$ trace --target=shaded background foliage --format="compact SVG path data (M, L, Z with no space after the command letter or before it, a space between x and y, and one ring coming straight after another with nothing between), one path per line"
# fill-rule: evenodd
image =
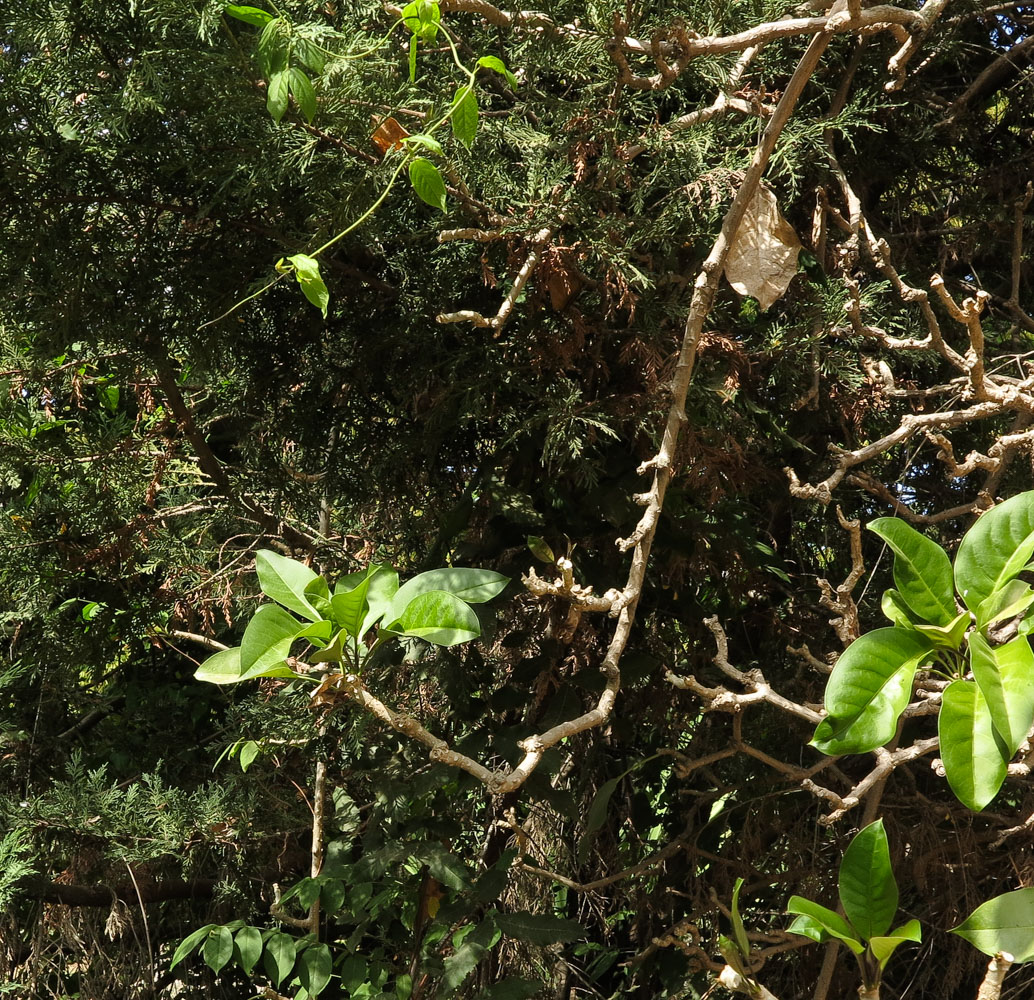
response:
M411 128L456 87L446 51L422 52L418 81L409 83L400 33L370 58L330 62L319 82L317 120L270 121L250 30L204 2L26 2L5 14L0 49L2 227L0 613L3 635L0 814L24 863L0 931L0 975L25 996L121 997L171 993L179 976L209 996L244 996L246 981L192 964L167 972L172 947L193 927L238 917L266 926L274 889L307 874L312 761L327 754L334 793L331 863L352 901L324 919L340 961L359 954L373 994L393 991L415 953L435 984L450 941L420 931L429 870L444 889L441 924L470 922L493 898L470 887L512 849L508 809L524 827L530 859L582 887L631 867L627 877L586 891L515 868L496 888L504 906L578 919L585 940L550 944L504 937L459 989L472 996L516 975L550 993L700 995L722 920L715 905L742 875L751 928L774 931L791 892L825 900L853 820L819 828L822 805L748 755L687 767L728 745L731 725L663 682L669 666L717 681L705 614L725 622L738 665L760 664L789 696L817 702L822 678L785 648L806 643L823 657L838 648L814 581L845 577L851 556L831 510L791 499L784 466L811 480L826 475L828 443L854 448L895 428L901 413L862 361L882 350L852 334L837 264L808 243L816 187L831 185L826 133L902 274L919 286L937 269L952 289L990 291L989 358L1022 376L1033 325L1012 311L1013 205L1030 178L1033 98L1028 60L994 61L1030 36L1028 6L952 4L902 91L883 90L890 39L866 40L844 110L826 115L857 46L837 38L767 173L786 215L808 245L788 294L765 314L724 286L703 340L683 438L613 722L557 748L520 794L501 803L350 708L332 714L319 734L302 692L213 690L192 681L198 650L170 629L237 641L256 596L253 550L283 543L333 577L379 557L409 572L450 561L521 575L532 562L525 539L540 535L601 591L624 580L625 561L612 542L635 524L638 463L652 453L692 281L758 136L758 118L727 113L677 133L664 126L712 100L732 60L701 57L663 91L620 88L609 52L614 5L559 1L540 5L556 24L576 23L585 34L498 28L471 15L445 15L464 54L497 54L520 75L516 94L491 77L479 88L483 123L472 151L449 145L452 172L469 190L444 219L403 189L321 260L332 298L327 322L284 283L220 322L201 327L268 280L275 259L322 244L380 195L387 173L369 135L384 114ZM531 600L515 581L478 646L384 666L368 683L468 754L514 761L517 740L591 704L609 623L586 619L570 642L561 641L564 610ZM882 801L906 911L928 929L918 964L891 966L888 996L970 996L980 969L973 952L940 933L1010 879L1031 876L1027 847L989 845L1033 806L1026 786L1011 782L987 814L967 814L927 765L893 775ZM627 32L646 39L682 20L701 33L727 33L788 13L788 2L626 4ZM928 451L889 452L865 471L925 516L972 501L976 486L946 478ZM282 9L335 53L359 53L393 21L377 4L297 4ZM555 231L510 321L500 333L434 322L438 312L496 309L542 226ZM767 707L753 711L745 738L757 750L803 766L816 762L804 728ZM742 95L757 102L784 88L802 44L796 39L770 43L744 79ZM869 320L896 336L922 335L918 318L858 263ZM764 980L777 995L805 996L822 958L813 947L769 963ZM898 385L930 386L951 377L936 361L894 357ZM835 495L849 517L887 514L887 500L848 486ZM862 618L874 624L888 568L869 539L874 572ZM240 739L267 741L247 774L219 754ZM496 242L436 241L441 228L501 228ZM435 843L466 866L450 885L428 851ZM1022 461L996 486L1001 497L1030 486ZM994 440L983 427L955 435L957 454ZM961 517L930 529L950 544L968 523ZM1030 254L1019 264L1029 314ZM848 758L835 764L849 778L867 765ZM834 989L853 989L846 966Z

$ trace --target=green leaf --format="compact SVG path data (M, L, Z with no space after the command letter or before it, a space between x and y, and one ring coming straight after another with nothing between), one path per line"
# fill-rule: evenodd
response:
M367 594L373 574L373 566L367 574L359 584L351 590L340 593L335 592L331 602L335 621L350 637L361 638L363 634L361 629L369 609L367 598Z
M999 590L994 592L982 602L976 613L977 626L982 628L1000 621L1012 618L1026 611L1034 602L1034 591L1024 580L1014 579Z
M444 213L447 212L446 195L445 185L440 173L433 163L422 157L416 157L409 165L409 175L412 186L419 197L427 204L438 209Z
M310 123L314 120L316 112L316 98L313 85L307 74L297 67L291 67L289 71L290 90L300 110L306 119Z
M246 773L249 768L259 754L260 750L260 745L255 741L245 741L240 746L238 757L242 772Z
M550 546L546 543L544 539L538 536L527 536L526 543L529 550L538 560L548 563L554 564L556 560L556 556Z
M434 644L446 647L473 640L480 635L480 627L477 617L468 605L450 593L432 590L418 595L408 604L400 616L388 625L391 631L418 638Z
M280 122L288 107L289 83L289 73L285 68L272 73L268 79L267 86L267 110L276 123Z
M495 916L495 923L506 936L537 945L545 945L573 941L586 937L586 930L576 921L543 914L536 914L526 911L504 913L496 911Z
M194 951L217 925L213 923L209 923L191 933L175 949L169 968L174 968L181 960Z
M419 133L406 136L401 139L403 145L408 145L419 146L439 155L444 156L444 151L440 143L433 136L425 134Z
M881 970L885 967L889 959L898 946L906 942L921 943L921 928L918 920L913 919L891 932L886 936L878 936L870 939L868 943L870 950L878 962Z
M478 59L477 64L478 68L486 68L503 75L513 90L517 90L518 84L517 80L513 73L507 68L502 60L494 56L483 56Z
M895 554L893 573L896 586L905 602L921 619L937 625L947 625L955 619L957 614L954 598L952 567L948 556L941 547L900 519L884 517L871 522L866 526L885 541Z
M884 592L881 599L881 609L886 617L895 625L904 628L914 628L922 622L910 609L902 596L895 589L891 588Z
M276 73L287 69L289 58L289 45L288 26L284 18L274 18L266 24L260 36L257 48L258 59L264 76L268 81Z
M1034 958L1034 887L1027 887L1000 895L982 904L961 924L950 931L964 938L985 955L993 956L1003 952L1010 954L1017 963L1027 962Z
M864 940L883 935L890 927L898 907L898 888L892 871L888 843L882 818L863 828L853 839L844 854L839 871L839 896L848 920Z
M263 954L263 965L268 976L273 981L275 988L279 986L291 971L294 965L296 956L296 944L294 938L277 930L268 938Z
M366 597L369 609L362 625L362 635L366 634L390 609L394 598L399 589L398 573L389 564L374 564L368 569L370 581Z
M346 897L346 891L344 883L338 879L330 879L322 884L320 893L321 907L328 915L336 914L343 908Z
M299 676L286 665L277 665L266 669L254 667L246 673L241 666L241 647L235 647L217 652L203 662L194 673L195 680L220 685L225 685L262 677L294 677Z
M274 15L254 6L230 4L224 8L224 13L239 20L256 26L263 27L274 19Z
M233 952L233 938L229 929L224 926L217 926L211 932L204 943L203 956L205 962L214 973L218 974L229 961Z
M325 944L316 944L306 949L298 959L297 975L302 985L308 992L310 996L317 996L330 982L332 970L332 957L329 947Z
M809 919L809 923L802 926L813 927L817 924L829 935L845 943L854 954L859 955L865 951L864 947L857 938L857 934L844 918L832 910L799 896L792 896L787 905L787 913L799 914ZM803 933L816 940L813 935L797 929L795 933Z
M256 554L256 569L261 590L267 596L310 621L318 621L322 617L312 604L306 595L306 589L318 578L315 572L298 561L290 559L270 550L259 550Z
M325 52L318 44L310 39L295 35L293 41L293 56L315 74L323 73L327 60Z
M956 650L960 648L963 639L972 621L972 617L968 611L963 611L952 622L944 626L919 624L915 626L916 630L927 637L935 646Z
M409 78L411 83L416 81L417 55L417 35L414 34L410 39L409 48Z
M615 791L628 772L626 772L616 777L610 779L600 786L594 797L586 814L584 832L578 843L577 856L580 863L584 863L595 835L605 822L609 803Z
M441 986L447 994L457 989L476 967L484 956L498 941L502 934L490 916L467 934L451 956L444 960Z
M948 782L957 798L970 809L979 812L995 797L1006 775L1007 763L995 735L989 710L978 685L970 681L955 680L944 690L938 721L940 752Z
M429 873L438 881L449 888L459 891L465 891L471 888L474 877L462 860L439 843L429 843L414 851L411 857L419 863L427 865Z
M296 254L286 259L294 265L296 278L307 300L320 309L325 320L329 303L329 292L322 278L318 261L314 258L303 254Z
M421 573L407 581L396 593L392 601L392 612L398 616L415 596L430 591L446 591L467 604L485 603L503 591L509 582L509 578L493 571L482 569L447 567Z
M457 139L470 149L475 138L478 126L479 111L476 97L470 85L459 88L454 98L451 115L451 122L453 133Z
M984 513L962 539L955 561L955 584L967 607L975 613L983 602L995 592L1001 590L1022 571L1034 553L1034 492L1026 492L1018 495Z
M802 935L818 943L824 943L831 940L831 936L825 926L815 918L805 915L797 915L789 927L788 932Z
M811 744L827 755L867 752L888 742L894 734L898 718L908 703L916 667L929 656L933 644L918 632L898 627L888 627L870 632L855 640L839 658L827 683L825 694L825 705L828 715L817 727Z
M982 633L976 631L969 637L970 660L974 678L987 705L993 726L1007 750L1007 759L1011 759L1029 732L1034 721L1034 654L1027 639L1021 636L1000 647L992 648Z
M241 646L241 668L246 675L254 668L264 669L285 662L295 638L303 627L300 622L278 605L269 603L259 607L246 627Z
M238 931L235 937L235 941L240 960L240 964L245 974L250 976L261 955L262 949L261 931L256 927L252 926L245 926Z
M744 878L740 877L735 882L730 909L736 946L745 962L749 960L751 948L739 909L739 894L744 882Z

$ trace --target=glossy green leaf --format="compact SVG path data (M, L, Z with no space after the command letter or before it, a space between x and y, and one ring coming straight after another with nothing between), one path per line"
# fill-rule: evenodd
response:
M787 932L801 935L809 938L817 943L825 943L831 940L832 936L821 922L811 916L803 915L797 915L789 927Z
M982 633L974 632L969 639L971 665L975 680L987 704L992 723L1007 751L1009 760L1015 754L1034 724L1034 653L1026 637L1020 636L1001 646L992 648Z
M990 711L977 683L956 679L944 690L938 721L940 752L948 782L957 798L973 811L980 811L995 797L1006 775L1007 763L994 732Z
M241 647L234 647L217 653L203 662L195 672L194 677L198 681L222 685L232 684L261 677L293 677L298 676L285 664L278 664L266 669L254 667L246 673L241 666Z
M241 966L246 975L250 976L261 955L262 949L261 933L258 927L250 926L245 926L238 931L235 937L235 942Z
M344 646L347 635L342 629L334 637L328 645L307 657L310 664L327 663L342 663L344 656Z
M1034 492L1027 492L1014 497L984 513L962 539L955 561L955 585L969 609L975 613L994 592L1001 590L1021 572L1034 554Z
M897 947L906 942L921 943L921 928L918 920L912 919L889 933L887 936L879 936L872 938L868 941L869 948L878 962L881 970L886 966L887 962Z
M483 603L492 599L504 590L509 581L508 577L490 570L467 568L447 567L421 573L409 580L399 588L392 601L392 613L399 614L415 596L430 591L446 591L467 604Z
M274 15L254 6L230 4L224 8L224 12L235 19L257 26L262 27L274 19Z
M897 590L890 588L883 593L881 600L881 609L884 614L894 625L905 628L914 628L923 623L908 606L904 599Z
M271 73L267 83L267 110L276 123L280 122L288 107L289 83L289 74L287 69L282 69Z
M1025 612L1034 602L1034 590L1024 580L1014 579L999 590L994 592L980 604L975 615L978 627L985 627L1000 621L1010 619Z
M544 539L538 536L527 536L526 543L529 550L537 559L547 563L554 564L556 560L555 554L551 548Z
M895 554L893 573L897 589L906 604L924 621L937 625L947 625L956 618L952 568L948 555L941 547L900 519L884 517L871 522L866 526L885 541Z
M432 590L418 595L409 602L405 609L394 622L388 623L391 631L418 638L442 646L450 646L476 639L480 634L480 627L477 617L468 605L450 593Z
M311 123L314 119L316 114L316 99L314 87L306 73L297 67L290 67L289 76L290 91L307 121Z
M885 934L890 927L898 907L898 889L892 870L886 833L881 819L866 826L853 838L843 856L839 874L839 896L847 918L853 927L865 940Z
M367 574L357 586L350 590L340 593L335 593L331 601L335 622L350 636L356 638L362 638L361 628L369 610L367 595L372 577L372 572Z
M258 756L260 751L260 745L255 741L245 741L240 745L238 757L242 772L246 773L249 768Z
M460 87L454 98L451 116L452 129L455 136L465 146L470 149L475 138L478 126L479 112L476 96L470 86Z
M516 90L518 86L517 80L513 73L507 68L502 60L495 56L483 56L478 59L477 66L480 68L486 68L503 75L513 90Z
M573 941L586 937L585 929L576 921L545 914L535 914L525 911L507 913L495 912L495 923L506 936L537 945L544 945Z
M399 581L397 572L388 564L374 564L369 568L370 581L366 597L369 610L362 625L362 635L364 635L390 610L395 596L399 590Z
M1028 887L1006 893L992 899L977 907L964 922L950 931L964 938L985 955L993 956L1003 952L1010 954L1015 962L1020 963L1034 959L1034 887Z
M233 937L229 929L224 926L216 926L206 939L203 949L203 957L205 962L214 973L218 974L229 961L233 953Z
M809 922L801 926L812 928L817 924L830 936L844 942L854 954L862 954L865 949L858 939L857 933L844 918L832 910L799 896L791 896L786 908L788 913L801 915L809 919ZM811 937L805 930L796 930L795 933L803 933Z
M314 258L304 254L297 254L287 258L294 267L295 276L303 293L309 302L321 310L324 319L328 316L329 292L322 278L318 261Z
M963 611L952 622L945 626L927 625L915 625L916 630L925 636L937 647L958 650L972 622L972 617L968 611Z
M308 992L310 996L316 996L323 991L330 982L332 970L332 957L329 947L325 944L315 944L306 949L298 958L297 967L297 975L302 985Z
M445 213L447 209L445 184L436 166L424 157L415 157L409 165L409 177L414 190L425 203Z
M285 660L289 654L292 643L303 627L300 622L278 605L269 603L259 607L246 627L241 646L241 666L244 673L249 673L253 667L259 666L262 670Z
M811 744L827 755L867 752L888 742L894 734L898 718L908 703L917 666L929 657L933 645L917 631L897 627L873 630L855 640L839 658L827 683L825 694L825 705L828 715L817 727Z
M267 974L277 988L291 971L294 965L296 956L296 943L292 937L276 930L267 940L263 954L263 966Z
M256 569L260 587L264 594L290 610L311 621L318 621L321 617L306 595L306 590L317 578L317 574L304 564L269 550L259 550L256 554Z
M209 923L191 933L175 949L169 968L173 968L184 958L195 950L206 938L217 925L213 923Z
M329 586L323 577L318 576L304 587L303 597L322 618L330 618L330 597Z

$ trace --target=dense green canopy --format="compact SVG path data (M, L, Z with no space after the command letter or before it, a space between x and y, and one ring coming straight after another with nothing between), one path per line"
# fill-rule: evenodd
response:
M852 638L877 626L892 567L874 534L854 552L847 519L903 516L951 550L980 509L1030 487L1034 273L1031 262L1034 8L1026 4L908 3L837 26L769 160L764 183L803 247L770 305L722 280L695 347L693 377L612 715L550 746L524 785L501 796L347 698L310 706L311 686L270 678L224 689L194 681L196 665L220 645L238 645L259 598L256 551L289 554L333 580L381 562L408 576L443 564L494 569L513 582L478 613L482 639L443 650L413 642L373 661L361 679L385 703L492 770L516 766L527 739L598 705L615 620L525 588L529 567L551 582L560 556L597 596L625 588L647 470L661 440L694 285L767 124L825 13L779 0L602 3L549 0L524 13L458 0L409 11L365 0L230 9L205 0L21 0L0 21L0 583L0 861L0 991L27 997L248 996L274 986L290 997L334 968L322 997L700 996L714 979L735 880L767 988L779 997L848 996L855 969L784 933L787 898L835 899L837 861L857 828L883 816L906 916L923 922L925 944L888 965L886 996L973 997L985 960L948 931L987 898L1025 883L1034 855L1019 830L1032 810L1022 750L998 798L980 814L963 807L931 765L935 744L888 772L828 822L873 764L871 757L823 758L809 743L829 664ZM751 680L713 663L717 635L731 671L756 670L804 715L767 701L724 712L714 686L749 694ZM316 763L325 767L326 849L321 881L279 898L311 872ZM325 319L282 263L313 254L329 296ZM766 226L751 215L743 226L763 247L743 255L753 274L775 255ZM891 748L937 736L930 713L909 715ZM170 967L177 944L197 927L230 925L197 939L202 950ZM250 928L275 929L249 977ZM321 887L322 917L298 925ZM1019 968L1011 996L1031 987Z

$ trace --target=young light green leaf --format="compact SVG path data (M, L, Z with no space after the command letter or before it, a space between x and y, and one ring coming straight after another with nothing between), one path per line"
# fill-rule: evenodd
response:
M503 75L513 90L517 90L518 84L517 80L513 73L507 68L502 60L495 56L483 56L478 59L477 64L478 68L486 68Z
M315 74L321 74L326 66L327 55L324 49L311 39L295 35L293 39L293 57Z
M1001 646L992 649L982 633L975 632L969 638L970 660L975 680L987 704L992 723L1007 751L1007 760L1014 755L1034 724L1034 656L1029 641L1022 635Z
M307 121L311 123L315 119L316 109L316 99L314 87L307 74L297 67L290 67L289 76L290 91Z
M940 751L948 782L957 798L970 809L979 812L995 797L1006 775L1007 765L993 727L990 712L977 684L963 680L955 680L944 690L938 721Z
M452 567L446 567L421 573L407 581L394 595L391 607L394 614L399 615L412 599L422 593L437 590L446 591L468 604L484 603L492 599L504 590L509 581L508 577L493 571L481 569Z
M324 319L326 318L329 301L329 292L321 276L319 264L315 258L302 254L298 254L287 258L294 266L296 278L307 300L321 310Z
M1034 553L1034 491L1017 495L983 514L962 539L955 561L955 585L969 609L976 613L982 603L996 591L1001 590L1022 571Z
M321 616L306 596L306 588L317 579L317 573L302 564L272 551L263 549L256 552L256 568L260 587L265 595L292 611L311 621L320 620Z
M330 982L332 970L332 957L329 947L325 944L316 944L306 949L298 959L297 972L299 980L310 996L314 997L321 993Z
M409 175L412 186L419 197L427 204L438 209L444 213L447 212L446 193L444 182L440 173L433 163L423 157L416 157L409 165Z
M296 945L294 939L288 935L278 931L268 937L263 954L263 964L265 971L277 988L291 971L294 965L296 956Z
M744 961L749 960L751 948L739 909L739 896L744 880L741 876L735 882L732 896L730 912L731 912L735 943Z
M804 927L813 928L817 924L829 935L843 942L857 955L862 954L865 949L858 939L858 934L847 922L844 918L832 910L799 896L792 896L788 902L786 910L789 913L802 915L810 920ZM796 930L795 932L813 936L804 930Z
M421 133L404 136L400 141L405 145L419 146L426 149L436 154L444 156L444 151L440 143L433 136Z
M1027 887L1000 895L977 907L963 923L951 930L968 941L986 955L993 956L1004 952L1010 954L1015 962L1020 963L1034 959L1034 887Z
M586 933L583 927L576 921L543 914L536 914L526 911L504 913L496 911L494 915L496 924L506 936L537 945L545 945L572 941L584 938Z
M898 907L898 890L891 866L888 843L882 819L867 825L854 837L844 854L839 871L839 896L848 920L864 940L884 935L890 927Z
M205 940L203 951L203 957L205 962L214 973L218 974L229 961L233 952L233 938L229 929L225 926L216 926Z
M240 746L238 757L242 772L246 773L249 768L259 754L260 750L260 745L255 741L244 741Z
M885 541L895 554L893 573L896 587L907 604L923 621L938 625L947 625L955 619L957 614L954 598L952 567L948 555L941 547L900 519L885 517L870 522L867 527Z
M410 39L408 60L409 66L409 78L411 83L415 82L416 78L417 58L417 41L418 37L415 33Z
M371 567L367 574L357 586L350 590L342 593L335 593L331 601L335 622L350 636L354 638L362 638L361 628L369 609L367 595L375 567Z
M302 627L301 623L277 604L264 604L258 608L245 630L241 646L241 665L243 673L247 673L257 665L264 669L286 660L292 643Z
M268 82L275 73L287 70L290 45L287 22L282 18L274 18L264 25L257 47L257 55L261 70Z
M471 86L460 87L455 96L450 117L453 133L457 139L470 149L476 135L478 125L479 111L476 97Z
M397 572L388 564L375 564L370 567L370 581L366 596L368 607L368 611L361 627L361 635L365 635L390 609L394 598L400 588Z
M261 933L259 928L250 925L240 928L235 937L235 942L241 966L246 975L250 976L261 955L262 947Z
M980 604L975 616L978 628L982 628L1014 617L1026 611L1034 602L1034 590L1024 580L1014 579L1000 589L994 592Z
M817 943L825 943L831 940L831 935L822 923L813 917L805 915L797 915L788 928L789 933L799 934L809 938Z
M450 646L476 639L481 634L477 617L467 604L448 592L432 590L418 595L411 600L399 617L388 625L391 631L418 638L440 646Z
M267 110L276 123L280 122L288 107L289 81L289 73L285 68L272 73L269 78L267 85Z
M841 656L834 667L825 691L825 705L828 715L817 727L811 744L827 755L867 752L886 743L894 734L898 718L908 703L917 666L929 657L933 645L917 631L897 627L873 630L855 640Z
M174 968L181 960L194 951L217 925L213 923L209 923L191 933L175 949L169 968Z
M959 614L953 622L943 626L918 624L914 627L936 646L956 650L960 647L963 639L972 621L972 617L967 610Z
M904 628L914 628L921 624L922 620L915 615L897 590L891 588L883 592L881 600L881 609L884 614L894 625Z
M274 19L274 15L254 6L230 4L224 8L224 12L237 20L257 26L262 27Z
M918 920L912 919L889 933L887 936L878 936L870 939L868 943L870 949L877 961L881 970L885 968L888 960L899 945L908 942L921 943L921 928Z

